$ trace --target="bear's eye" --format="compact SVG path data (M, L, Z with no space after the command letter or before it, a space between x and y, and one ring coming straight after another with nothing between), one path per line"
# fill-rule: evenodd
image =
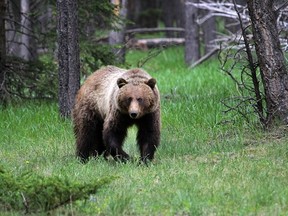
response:
M127 102L130 103L132 101L132 97L128 97L130 98L127 98Z
M137 98L137 100L140 104L143 100L142 98Z

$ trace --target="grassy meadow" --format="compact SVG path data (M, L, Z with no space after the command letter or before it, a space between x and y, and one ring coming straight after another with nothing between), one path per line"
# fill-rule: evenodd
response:
M84 183L110 176L117 179L102 188L88 200L75 202L50 212L51 215L186 215L288 215L288 142L286 128L275 129L265 133L254 124L248 125L241 116L234 113L224 113L225 108L220 100L238 94L234 83L220 71L217 60L212 60L192 69L188 69L184 64L183 48L179 47L165 50L148 61L143 67L157 79L161 94L162 128L161 144L156 154L154 162L149 167L142 165L138 166L136 160L139 155L135 142L136 129L132 127L125 143L125 149L135 160L124 164L102 159L90 160L85 166L75 159L74 137L70 120L59 119L57 104L45 102L24 102L0 111L0 165L15 175L31 171L40 175L66 177L73 181ZM134 67L147 56L149 52L130 51L127 56L128 67ZM22 211L6 211L0 209L0 215L23 215Z

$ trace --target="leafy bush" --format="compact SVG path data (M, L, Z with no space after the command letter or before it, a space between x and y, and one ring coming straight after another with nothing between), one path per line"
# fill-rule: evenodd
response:
M69 203L89 198L90 194L95 194L100 187L111 182L115 178L111 177L84 184L85 183L74 182L68 179L68 177L62 178L55 176L48 177L46 176L42 176L29 172L16 176L0 167L0 209L7 211L10 210L25 211L25 213L49 211Z
M7 85L6 83L8 95L12 98L16 97L24 99L55 99L57 95L58 83L57 63L53 61L52 57L44 56L38 60L30 61L26 61L20 58L16 57L9 57L7 71L6 75Z
M82 77L86 77L101 67L107 65L115 65L117 62L115 56L112 52L111 46L107 44L98 44L96 47L95 44L91 44L90 42L84 42L86 43L81 43L81 51L80 55L81 65L81 73Z

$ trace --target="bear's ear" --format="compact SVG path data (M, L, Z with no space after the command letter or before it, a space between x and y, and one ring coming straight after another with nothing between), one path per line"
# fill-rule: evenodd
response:
M150 79L146 82L147 85L151 87L151 89L155 89L154 88L156 84L156 79L152 78Z
M121 78L120 77L117 81L117 84L119 88L123 87L124 85L128 83L125 79Z

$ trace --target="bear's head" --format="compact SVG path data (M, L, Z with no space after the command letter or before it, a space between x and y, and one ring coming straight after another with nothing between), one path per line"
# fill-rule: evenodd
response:
M127 82L124 78L120 78L116 81L119 88L117 99L117 106L121 113L127 114L133 119L139 119L144 115L151 112L155 111L159 104L159 95L156 85L156 81L153 77L144 82L139 82L135 81Z

